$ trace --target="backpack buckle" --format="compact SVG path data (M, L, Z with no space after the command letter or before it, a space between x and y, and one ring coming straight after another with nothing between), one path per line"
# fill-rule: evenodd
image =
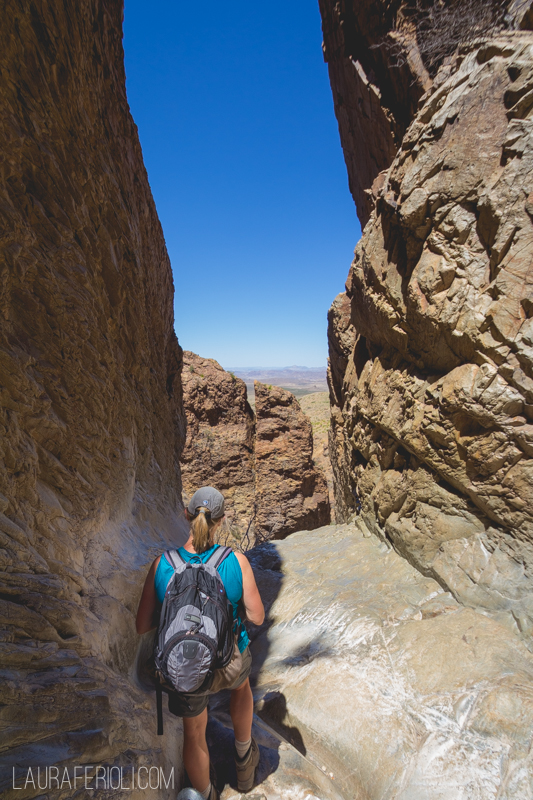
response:
M184 658L191 659L195 658L198 650L198 646L199 646L197 642L185 642L183 648L183 654Z

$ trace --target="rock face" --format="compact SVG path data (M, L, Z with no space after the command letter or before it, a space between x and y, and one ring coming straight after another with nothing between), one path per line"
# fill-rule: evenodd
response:
M326 480L313 464L313 440L311 423L291 393L279 387L271 387L255 381L256 438L255 455L257 515L255 523L257 531L261 537L280 538L299 530L311 530L330 522L330 510Z
M156 738L152 703L129 679L137 645L133 619L148 560L164 543L179 540L180 476L178 460L183 438L180 372L181 352L174 333L171 270L125 94L121 30L122 4L114 0L23 4L5 2L1 32L2 157L1 207L3 216L0 297L0 486L2 662L2 779L6 797L20 796L12 787L12 766L21 772L26 766L76 764L146 764L179 770L178 743L171 724L164 742ZM43 794L30 785L21 797ZM66 785L55 797L74 796Z
M379 174L390 166L407 127L414 115L418 100L432 82L416 48L416 35L411 22L402 17L402 0L388 3L371 0L319 0L324 40L323 48L332 87L335 112L337 119L347 168L350 189L355 201L362 227L367 222L373 207L371 188L375 180L379 186ZM391 70L392 60L398 64Z
M347 295L336 300L330 314L330 386L334 406L330 449L336 481L336 510L341 521L360 509L367 524L421 570L435 578L465 604L502 614L528 636L533 630L533 460L533 303L533 214L530 208L533 188L533 106L529 100L533 86L533 34L516 31L464 47L456 58L437 73L375 195L376 204L357 249L347 282Z
M264 544L250 554L260 590L268 605L267 623L255 633L252 649L257 713L333 781L336 791L347 800L381 800L386 797L402 800L525 800L530 797L532 774L528 755L533 727L533 657L516 634L495 620L460 604L433 579L424 576L358 523L296 534L282 542ZM319 797L332 797L325 786Z
M228 541L246 536L245 545L257 539L280 538L302 529L314 529L330 522L330 510L327 486L323 473L313 464L313 438L311 424L293 395L286 390L255 382L255 416L248 403L246 383L223 369L216 362L185 351L183 374L183 395L187 423L186 442L182 456L183 489L190 496L200 485L212 484L223 492L227 501Z
M404 0L380 1L370 0L319 0L324 40L323 48L332 87L334 106L347 168L350 187L362 226L366 224L375 205L376 197L384 182L384 171L388 169L417 110L418 103L423 94L430 89L436 72L465 37L478 38L485 31L496 28L529 29L533 28L533 14L530 0L514 0L506 4L490 0L467 0L466 4L455 0L444 3L411 3Z
M244 534L252 518L255 498L254 447L254 416L247 399L246 383L227 372L213 359L205 359L185 350L183 372L183 394L187 428L186 442L181 459L184 492L189 496L200 486L212 484L225 494L226 514L230 529L238 539Z

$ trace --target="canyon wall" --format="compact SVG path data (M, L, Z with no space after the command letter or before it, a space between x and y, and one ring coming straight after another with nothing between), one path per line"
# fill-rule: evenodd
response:
M179 770L179 737L168 724L165 740L157 740L152 699L137 689L131 678L137 643L133 619L148 561L164 544L180 538L181 481L178 461L184 433L181 404L181 351L173 331L173 289L170 265L126 97L122 42L122 3L118 0L72 0L4 3L0 40L2 118L0 132L2 150L0 269L0 493L2 665L2 786L7 796L32 797L40 789L12 790L12 766L25 775L26 766L87 764L158 765ZM56 797L72 797L67 786Z
M510 0L508 4L494 0L452 0L448 3L413 3L408 0L391 0L376 2L371 0L319 0L322 21L324 58L327 64L350 188L362 226L366 224L375 205L376 194L382 186L385 172L391 165L408 127L413 120L422 95L431 89L436 72L443 64L447 64L456 47L465 38L475 38L490 28L529 29L533 28L533 12L530 0Z
M314 529L330 522L330 510L327 483L322 473L313 463L313 438L311 424L293 394L281 388L255 382L255 414L248 403L246 384L212 359L207 359L186 351L183 357L183 399L186 418L186 440L181 459L185 499L202 485L212 484L225 495L227 525L222 534L225 541L246 547L258 539L282 538L297 530Z
M368 220L347 280L346 294L338 296L330 311L330 386L332 405L331 452L335 477L337 520L359 512L369 529L393 543L397 551L467 605L485 609L527 635L533 633L533 102L533 33L519 30L500 30L460 46L456 54L412 83L402 125L385 101L398 74L391 62L380 77L379 92L368 83L363 90L389 122L384 135L377 126L375 140L391 143L388 158L376 159L371 174L358 173L359 215ZM326 46L334 95L343 89L337 76L386 52L368 46L380 34L355 37L356 50L336 55L330 52L331 26L340 5L324 2ZM370 159L367 129L373 122L357 104L345 110L347 123L339 122L344 152ZM530 4L515 3L507 27L526 28L530 25ZM416 30L411 40L411 62L424 63L416 51ZM346 16L342 31L357 30Z

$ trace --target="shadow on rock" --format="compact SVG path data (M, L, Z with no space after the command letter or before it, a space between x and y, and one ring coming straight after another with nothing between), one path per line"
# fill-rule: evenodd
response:
M254 717L253 734L259 744L261 757L256 776L256 785L264 782L268 776L278 769L280 762L279 747L282 741L272 734L277 733L305 755L306 749L301 735L297 728L290 727L284 723L287 713L286 698L273 686L266 697L263 689L258 700L256 688L258 677L269 654L268 633L273 623L269 611L278 596L283 583L282 562L274 543L264 542L246 553L252 566L265 608L265 621L260 627L247 622L247 627L250 637L253 663L250 681L258 714L274 729L270 732ZM211 758L217 774L218 785L221 790L225 785L236 786L236 776L234 760L234 736L229 713L230 692L224 690L210 699L207 739Z
M296 749L305 756L307 752L302 736L298 728L294 726L290 726L286 721L287 713L287 702L284 694L275 690L266 692L263 696L256 704L256 710L259 716Z

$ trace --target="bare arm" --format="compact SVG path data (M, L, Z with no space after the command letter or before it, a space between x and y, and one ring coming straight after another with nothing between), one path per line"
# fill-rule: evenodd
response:
M261 625L265 615L264 608L252 569L248 560L242 553L235 553L241 567L243 579L243 602L245 607L247 619L255 625Z
M146 578L137 613L136 622L136 629L138 634L143 634L156 627L157 622L156 615L158 604L155 588L155 575L161 557L158 557L153 563Z

